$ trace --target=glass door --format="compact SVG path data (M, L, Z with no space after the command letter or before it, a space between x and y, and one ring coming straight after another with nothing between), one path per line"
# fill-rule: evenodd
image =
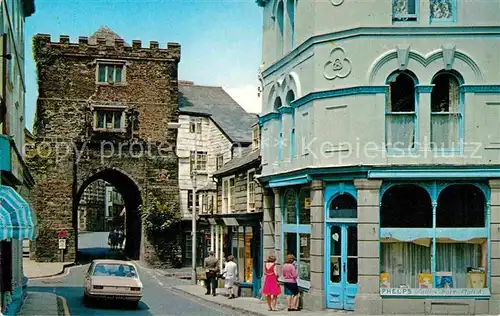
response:
M357 291L357 278L358 274L357 257L357 226L354 224L329 224L327 231L327 253L326 274L327 282L326 286L327 292L327 308L353 310L354 308L354 301Z

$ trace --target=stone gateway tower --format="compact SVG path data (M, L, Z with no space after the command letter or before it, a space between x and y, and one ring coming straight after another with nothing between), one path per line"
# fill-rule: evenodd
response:
M178 210L178 199L177 158L175 154L176 130L167 128L169 122L178 122L178 64L180 60L180 44L169 42L167 48L160 48L158 42L151 41L148 48L142 47L141 42L134 40L130 46L108 28L102 27L90 38L80 37L77 43L70 43L69 36L60 36L59 42L52 42L50 35L37 34L32 41L37 69L39 91L34 132L37 141L27 152L36 183L32 198L39 219L40 233L34 247L34 257L41 261L59 261L58 233L64 231L68 235L63 260L68 261L76 259L78 252L78 241L77 208L83 192L90 183L100 179L112 184L123 196L126 212L126 238L125 253L129 258L152 260L151 246L143 236L139 206L148 203L148 196L160 196L170 203L168 207Z

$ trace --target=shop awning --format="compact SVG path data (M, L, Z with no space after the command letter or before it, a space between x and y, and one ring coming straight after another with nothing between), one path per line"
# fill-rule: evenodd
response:
M0 240L11 239L21 240L26 239L32 240L37 237L38 229L36 215L32 210L29 205L12 187L0 185Z

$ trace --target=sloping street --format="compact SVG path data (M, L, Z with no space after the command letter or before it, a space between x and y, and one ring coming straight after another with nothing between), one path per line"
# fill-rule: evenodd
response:
M89 264L70 268L68 273L59 277L35 280L29 281L29 291L34 292L49 292L65 298L71 315L157 315L194 316L198 315L209 316L221 316L230 315L230 312L208 302L180 295L172 290L173 286L186 283L186 281L171 277L167 277L158 271L145 268L138 266L140 276L144 286L144 296L139 305L138 309L129 309L119 302L96 302L87 307L83 303L83 285L84 275L89 266Z

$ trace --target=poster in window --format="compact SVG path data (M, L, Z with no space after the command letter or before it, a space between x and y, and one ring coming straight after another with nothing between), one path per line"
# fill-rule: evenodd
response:
M436 288L454 288L453 273L451 272L436 272Z
M381 273L380 276L380 287L383 288L389 288L391 287L390 280L390 274L388 273Z
M420 273L418 276L419 289L420 288L432 288L433 282L432 280L433 278L431 273Z
M472 271L467 273L467 288L484 288L485 286L485 280L486 280L484 271L480 271L480 269L467 269Z
M310 209L311 201L311 199L309 198L305 198L304 201L304 209Z

